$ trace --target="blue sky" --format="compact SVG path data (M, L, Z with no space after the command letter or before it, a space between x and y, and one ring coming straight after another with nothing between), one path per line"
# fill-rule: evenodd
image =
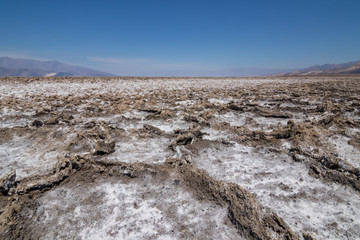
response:
M59 60L64 62L86 66L120 75L186 75L186 73L208 75L215 71L220 71L225 69L250 68L290 69L326 63L337 63L360 60L360 0L293 0L205 1L170 1L143 0L115 1L75 1L42 1L0 0L0 55L4 56Z

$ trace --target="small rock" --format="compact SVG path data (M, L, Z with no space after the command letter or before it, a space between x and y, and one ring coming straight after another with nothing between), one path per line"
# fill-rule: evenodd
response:
M322 118L318 121L320 125L321 124L325 126L328 125L333 121L334 117L330 115Z
M161 110L157 109L146 108L144 109L139 109L139 111L148 112L146 113L160 114L161 112Z
M304 233L302 234L304 239L305 240L314 240L314 238L308 233Z
M189 115L185 116L184 119L185 121L199 123L200 120L195 116Z
M244 107L240 105L238 105L234 103L231 103L227 106L231 109L237 111L243 111L244 109Z
M6 175L2 178L0 180L0 191L2 195L6 196L12 189L16 187L16 171L14 170L12 170L11 173L10 173Z
M176 145L186 145L191 144L194 138L195 137L191 134L185 134L187 135L182 135L177 137L176 141Z
M96 144L94 151L94 154L97 155L102 155L109 154L115 152L115 142L113 141L107 142L109 141L105 141L99 140L101 141L97 141Z
M94 121L89 121L91 122L88 122L84 124L84 128L90 129L96 126L98 124Z
M157 135L161 135L165 133L165 132L158 128L154 126L148 124L144 124L143 126L143 130L149 133Z
M313 165L310 167L310 170L316 175L314 176L319 175L321 174L321 170L317 167Z
M72 115L69 113L62 113L60 117L63 122L68 123L72 120L74 119L73 115Z
M55 125L59 123L59 121L57 117L53 117L49 119L46 121L47 126L48 125Z
M43 126L43 122L39 120L34 120L31 125L34 126L38 128L42 126Z
M171 111L167 110L161 110L160 117L164 119L170 119L174 117L174 115Z
M287 185L282 182L279 184L279 188L284 191L289 191L287 192L291 191L291 188Z
M261 107L255 107L255 109L260 115L264 117L279 118L291 118L292 116L292 114L288 112L282 112L274 110Z
M294 153L293 155L292 153L292 159L296 162L304 162L306 159L306 157L302 155Z

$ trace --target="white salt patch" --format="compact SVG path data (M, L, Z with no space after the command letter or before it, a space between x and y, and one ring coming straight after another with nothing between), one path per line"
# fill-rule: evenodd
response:
M24 118L15 118L17 119L10 118L6 118L2 117L1 119L0 117L0 128L7 128L20 127L24 127L28 125L28 119Z
M94 117L86 118L86 119L88 122L93 121L101 121L107 123L105 124L110 124L112 125L122 120L123 115L117 114L116 115L106 116L98 117ZM129 114L130 116L130 113Z
M0 178L6 174L12 170L10 169L16 169L17 179L19 179L35 174L39 174L44 173L50 170L56 162L58 157L61 154L54 150L53 151L44 149L41 147L34 146L32 141L24 138L19 138L17 137L12 140L0 145Z
M343 136L336 136L338 137L328 139L329 144L330 144L338 155L338 157L347 162L351 164L353 167L360 168L360 151L356 148L347 142L351 139Z
M184 100L182 101L177 101L176 104L183 105L184 106L188 106L193 105L197 102L193 100Z
M215 115L217 123L218 122L224 122L229 123L230 126L245 126L249 128L249 129L253 131L257 131L261 130L270 132L271 131L275 128L279 126L285 126L289 120L287 119L268 118L262 117L258 117L253 113L243 113L231 112L227 112L227 113L219 115ZM251 119L251 123L247 122L247 119Z
M270 132L275 129L281 126L282 127L286 126L289 120L292 120L297 123L301 122L304 118L304 114L297 114L293 116L293 118L288 119L276 118L260 117L253 113L248 113L229 112L222 114L215 114L216 122L224 122L229 123L230 126L245 126L249 128L249 130L256 131L261 131Z
M211 203L194 199L190 193L174 185L172 181L153 182L149 176L140 182L136 181L126 184L120 182L112 183L103 183L93 188L76 186L70 188L62 187L47 193L38 200L40 206L34 214L34 224L44 228L44 239L64 238L99 239L182 239L186 238L209 239L242 239L233 227L226 224L227 209Z
M297 107L298 105L292 103L286 102L285 103L281 103L280 106L281 107Z
M127 131L131 129L138 129L142 127L141 120L145 118L145 115L141 116L133 114L132 114L128 112L122 115L116 115L105 117L94 117L86 119L89 121L89 122L93 120L99 122L103 122L108 125L112 127L121 128ZM139 117L141 118L136 118Z
M289 156L282 154L277 154L269 152L265 150L257 151L250 147L235 144L234 146L228 147L209 148L200 152L198 157L193 157L195 164L217 179L236 183L244 187L256 195L257 200L263 205L278 213L299 235L304 230L312 232L317 239L340 239L345 238L346 234L350 237L356 238L360 236L360 220L354 216L360 216L360 198L353 198L359 194L352 189L336 184L326 184L308 175L308 170L303 164L292 161Z
M292 147L291 143L285 140L281 141L283 142L282 145L283 149L288 150Z
M141 162L154 163L163 163L171 152L168 147L171 143L171 141L164 137L160 137L148 139L141 139L129 137L125 139L121 139L116 143L115 152L107 157L110 160L119 161L129 163Z
M121 120L121 121L115 124L112 125L114 125L118 128L121 128L127 131L129 131L131 129L139 129L143 127L143 123L142 125L139 121L131 121L124 119L126 120Z
M248 114L244 114L231 112L227 112L224 114L214 114L215 119L216 117L216 122L225 122L230 124L230 126L241 126L245 125L246 119L247 116L248 118Z
M231 136L233 136L233 134L231 134L227 131L222 131L216 130L212 128L205 128L200 131L206 134L201 138L212 141L226 140L230 139Z
M11 171L11 169L17 169L17 173L18 177L20 175L22 171L22 166L23 168L25 164L25 170L26 168L31 168L31 164L30 162L30 167L28 162L26 162L27 159L23 157L23 151L30 148L31 144L30 141L26 141L25 139L21 138L15 138L10 141L7 142L0 145L0 162L1 160L0 169L0 177L2 177Z
M168 133L174 133L174 130L181 129L187 129L193 125L179 118L174 120L167 121L163 120L147 120L145 119L148 113L144 113L140 112L130 113L128 112L122 115L117 115L108 117L104 117L90 118L89 120L103 121L111 126L124 129L128 131L128 130L133 129L138 129L142 128L144 124L148 124L156 127ZM127 118L123 118L123 116Z
M15 137L11 140L0 145L0 178L11 171L11 169L16 169L17 179L21 179L28 176L36 174L43 174L51 170L59 157L67 154L62 149L67 145L71 137L75 137L75 133L68 135L67 139L62 139L58 141L50 137L46 140L32 139L28 136L20 137ZM68 133L69 129L63 129L62 131Z
M148 124L156 127L166 132L167 133L174 133L175 130L182 129L187 129L193 125L181 119L177 119L175 120L168 121L160 120L148 120L140 121L140 123L144 124Z
M26 110L28 111L21 111L7 108L6 106L3 110L3 113L0 115L3 117L8 117L25 116L31 116L35 114L36 112L32 110L33 111Z
M349 118L355 120L360 120L360 116L359 112L360 114L360 109L357 109L353 112L345 112L345 113L344 115Z
M150 114L144 111L140 111L134 110L133 111L124 113L123 116L127 118L132 119L134 118L143 120Z
M216 104L227 104L233 99L223 99L210 98L207 100L211 103Z
M11 109L7 107L5 107L0 115L0 128L2 128L23 127L27 125L29 120L29 117L35 114L37 112L33 111L22 111Z

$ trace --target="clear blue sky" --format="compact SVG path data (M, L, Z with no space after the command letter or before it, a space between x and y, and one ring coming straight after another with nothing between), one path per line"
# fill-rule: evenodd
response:
M296 68L327 63L337 63L360 60L360 0L292 0L204 1L188 0L175 1L167 0L161 1L151 0L108 1L75 1L0 0L0 55L5 56L50 59L87 66L117 74L134 75L164 75L168 72L209 72L216 69L241 68L253 67L260 68Z

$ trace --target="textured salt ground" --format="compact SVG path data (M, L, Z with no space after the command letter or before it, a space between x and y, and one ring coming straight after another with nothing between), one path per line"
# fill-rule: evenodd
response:
M339 158L344 159L353 166L357 168L360 168L360 153L359 149L356 148L348 143L350 139L350 138L342 136L335 136L333 137L328 139L327 141L330 148L332 148Z
M204 135L202 138L206 140L215 141L228 140L235 136L234 134L233 134L229 131L221 131L213 129L213 128L206 127L201 130L204 134Z
M16 118L12 117L1 117L0 120L0 128L8 128L19 127L23 127L27 126L27 121L28 123L29 119L26 115L25 117L17 116Z
M16 170L17 179L21 179L33 175L39 174L41 175L49 172L57 161L59 157L64 156L67 152L65 148L74 136L74 133L67 127L60 127L52 131L37 135L34 133L28 133L21 136L14 135L12 139L5 142L1 142L0 147L0 178L7 174L13 169Z
M169 134L174 133L175 130L183 129L187 129L191 127L192 125L192 124L185 122L183 119L179 118L179 119L167 121L161 120L143 121L141 122L144 124L149 124L158 128Z
M148 124L156 127L160 129L166 133L172 134L175 130L182 129L187 129L193 125L183 120L182 116L178 116L177 118L165 120L161 119L147 119L152 114L142 111L133 111L129 112L126 112L122 114L115 115L106 117L100 117L82 118L88 122L93 120L98 122L102 122L111 127L123 129L127 131L131 129L138 129L143 128L144 124Z
M34 211L29 209L22 213L32 219L30 224L41 233L38 239L146 239L242 239L227 218L227 209L207 201L199 201L183 188L175 176L171 176L165 179L148 174L139 179L127 180L115 179L97 179L91 184L66 185L50 191L37 200L39 207Z
M193 125L189 124L180 118L178 119L166 121L164 120L148 120L144 119L140 120L134 122L126 120L121 122L115 125L119 128L124 128L122 129L128 130L132 128L134 129L138 129L142 128L146 124L151 125L158 128L166 133L170 134L174 133L175 130L182 129L187 129Z
M28 122L35 113L35 111L25 111L10 109L8 107L4 107L1 114L0 115L0 128L5 128L22 127L26 126Z
M295 163L285 154L276 153L260 148L254 149L238 143L225 148L214 145L208 148L206 152L193 156L196 165L203 168L216 178L237 183L253 192L260 203L271 208L281 216L300 236L303 231L309 232L319 239L356 239L359 235L359 223L354 216L359 215L358 193L348 187L335 184L321 182L307 175L308 170L300 163ZM111 81L107 83L95 82L76 83L67 81L38 83L34 84L15 84L9 87L0 86L0 99L14 96L25 101L31 101L32 97L40 94L67 96L76 95L91 96L98 93L109 94L117 94L125 97L134 94L143 95L152 90L168 90L189 88L185 91L198 93L208 89L223 88L224 91L241 86L249 87L260 86L270 83L272 87L286 87L298 82L296 80L257 80L250 83L246 80L237 81L231 80L200 80L142 81ZM141 161L149 163L162 163L169 155L167 138L156 136L151 138L133 139L117 139L116 152L107 156L113 161L121 160L130 163ZM122 128L129 132L133 129L141 129L145 123L154 125L169 133L177 126L183 130L189 127L180 119L168 122L161 120L145 120L147 114L134 110L122 115L129 119L122 120L104 117L95 118L96 121L105 121L108 125L118 128ZM347 143L348 137L339 136L338 138L330 138L325 144L329 144L340 158L356 167L358 162L357 156L358 150ZM283 126L287 125L287 120L280 119L262 118L249 112L249 116L257 122L248 128L252 130L260 130L269 131L278 126ZM246 123L246 116L234 112L216 115L211 121L216 122L220 121L227 122L234 126L241 126ZM218 131L212 128L200 129L208 134L203 138L212 141L231 140L233 135L227 131ZM12 127L21 122L16 120L17 112L5 111L6 122L4 126ZM185 111L197 104L199 100L177 101L179 111ZM303 98L304 108L313 110L324 101L316 101L311 98ZM19 143L10 143L4 146L18 159ZM77 116L81 116L89 103L95 103L104 106L108 103L94 99L84 103L84 108L76 112ZM209 98L208 101L216 105L226 104L231 98ZM174 156L182 157L181 152L191 154L183 145ZM308 117L315 120L323 117L316 113L311 113ZM344 114L352 119L358 119L356 112ZM26 143L26 138L18 141L25 146L25 150L31 148ZM267 100L256 101L261 106L269 106ZM289 149L291 144L284 140L283 149ZM158 106L172 108L168 103L162 105L160 97ZM39 157L32 158L27 161L37 164ZM29 176L22 173L22 166L19 166L20 176ZM61 107L57 110L73 109L70 107ZM46 165L40 165L39 169L46 169ZM301 80L302 84L312 80ZM42 154L48 150L39 149ZM85 118L80 117L81 122L85 122ZM262 94L268 91L261 90ZM36 169L32 174L38 173ZM91 194L93 189L88 189ZM304 120L301 115L300 121Z
M211 103L216 104L226 104L230 103L233 99L232 98L226 99L210 98L207 100Z
M139 138L128 136L128 137L120 139L116 143L115 152L106 157L108 160L117 162L118 161L129 163L144 162L151 164L159 164L164 163L167 158L172 156L173 154L168 147L172 143L169 139L161 136L149 139L150 138Z
M304 115L302 114L295 115L291 118L287 119L271 118L260 117L253 113L249 113L227 112L222 114L215 114L215 119L212 120L212 122L223 122L227 123L231 126L244 126L248 127L251 131L260 131L271 132L275 128L281 126L286 126L288 121L293 120L296 124L304 120Z
M360 200L356 191L350 188L345 188L341 185L328 183L328 185L308 175L308 170L303 164L295 162L286 154L273 153L265 149L256 149L235 143L234 146L226 147L215 145L198 152L198 156L193 156L193 160L198 167L205 170L213 177L217 179L236 183L244 187L254 194L259 202L264 206L269 208L283 218L290 226L294 230L300 235L301 231L311 232L317 239L342 239L349 237L354 239L360 235L360 221L356 216L360 216Z
M145 81L141 80L125 80L120 79L116 80L109 80L104 82L98 81L77 81L57 80L56 82L50 81L35 81L30 84L26 83L8 83L0 86L0 99L7 97L25 99L31 96L50 96L54 95L69 96L90 96L94 94L116 93L123 96L137 94L144 94L152 91L167 90L186 90L186 88L191 91L195 89L204 89L204 86L209 89L232 89L238 87L245 87L250 86L252 87L263 84L280 82L278 79L221 79L220 81L217 79L167 79L166 81L154 79ZM281 80L282 84L294 83L294 80Z

